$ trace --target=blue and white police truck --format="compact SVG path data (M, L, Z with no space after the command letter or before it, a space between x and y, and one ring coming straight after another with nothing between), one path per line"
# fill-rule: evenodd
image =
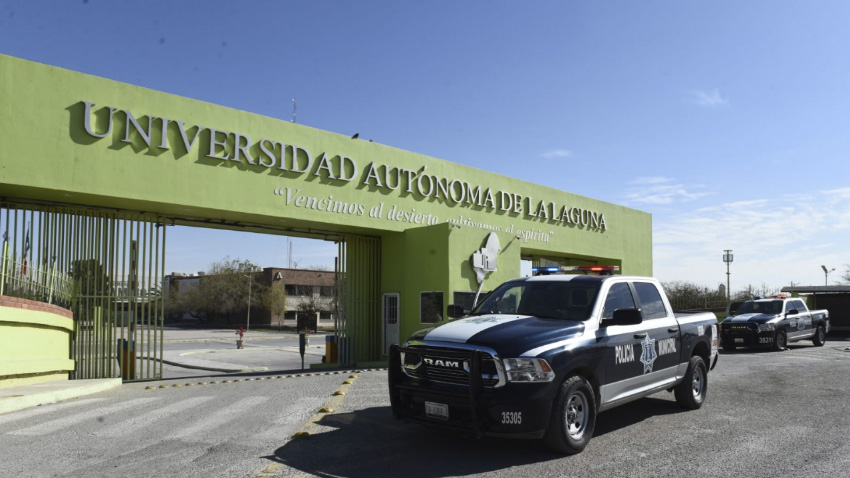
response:
M700 409L707 396L709 371L718 361L718 323L713 313L674 313L657 279L613 274L616 266L577 269L599 275L541 275L509 281L496 288L468 315L416 333L390 351L389 392L394 417L406 421L467 431L477 435L540 439L557 452L574 455L584 449L594 433L597 413L664 390L674 392L677 403L686 409Z
M781 351L787 348L788 343L804 340L811 340L815 346L823 346L826 341L826 335L830 330L829 311L825 309L817 310L810 310L802 299L781 294L773 297L749 300L737 307L721 324L721 343L724 350L733 350L738 347L763 347Z

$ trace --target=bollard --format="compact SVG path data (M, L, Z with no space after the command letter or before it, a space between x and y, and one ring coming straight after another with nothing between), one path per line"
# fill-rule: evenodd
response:
M299 349L301 357L301 368L304 369L304 359L306 348L308 344L308 340L307 336L305 332L301 332L299 335Z
M326 335L326 346L325 363L337 363L338 359L337 339L336 335Z

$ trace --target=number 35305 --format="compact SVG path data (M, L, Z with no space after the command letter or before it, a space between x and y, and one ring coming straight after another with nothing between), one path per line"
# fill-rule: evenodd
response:
M501 412L501 423L504 424L519 425L522 421L522 412Z

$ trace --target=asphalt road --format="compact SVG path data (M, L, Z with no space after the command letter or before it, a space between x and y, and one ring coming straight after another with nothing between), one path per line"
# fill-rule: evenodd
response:
M274 453L278 461L310 475L358 477L531 476L588 477L701 477L850 476L850 418L848 400L850 396L850 341L831 341L819 349L806 342L785 352L736 351L722 354L718 367L710 373L708 402L700 410L688 412L679 409L671 393L663 392L600 414L594 438L583 453L570 457L555 456L537 442L487 438L479 440L448 432L391 421L384 377L369 375L356 384L370 391L346 401L343 407L320 422L326 430L309 441L291 441ZM333 460L324 459L316 450L332 450Z
M233 332L229 330L191 330L167 329L165 333L164 349L166 361L163 365L163 379L172 379L204 376L217 371L204 369L204 367L220 367L231 370L248 369L297 372L307 369L314 363L320 363L325 353L325 334L315 334L310 336L303 363L303 369L299 348L299 340L297 334L266 331L252 331L247 335L243 349L237 349Z
M583 453L570 457L555 456L538 442L486 438L478 440L467 436L394 421L389 410L385 370L330 374L299 375L270 373L129 384L117 390L49 406L0 415L0 476L179 476L220 477L319 476L368 477L523 476L603 477L672 476L709 477L850 476L850 382L850 342L832 339L824 346L794 345L786 352L739 351L721 354L719 366L709 374L708 400L701 410L686 412L677 407L671 393L663 392L599 415L595 437ZM292 438L297 432L308 432L308 438Z

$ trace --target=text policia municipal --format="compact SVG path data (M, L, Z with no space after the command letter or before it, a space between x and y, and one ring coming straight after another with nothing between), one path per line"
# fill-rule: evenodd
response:
M130 112L107 105L94 112L95 103L83 101L84 109L84 126L86 133L95 138L106 138L112 136L115 140L129 144L140 139L148 148L171 149L172 145L167 132L176 130L179 134L179 144L188 154L200 140L206 139L206 144L199 145L207 158L243 163L260 168L272 168L298 175L305 174L342 182L358 181L363 185L386 190L399 190L419 198L433 198L450 205L463 205L510 213L514 213L599 230L607 229L604 214L576 207L571 207L544 200L535 201L532 197L504 191L496 191L458 179L447 178L428 173L426 165L416 170L369 163L361 173L356 160L343 155L329 156L326 152L314 156L307 148L264 138L254 143L248 135L198 125L187 127L182 121L161 117L143 116L138 119ZM113 132L113 117L117 114L124 114L124 131ZM93 117L98 123L98 129L92 125Z

